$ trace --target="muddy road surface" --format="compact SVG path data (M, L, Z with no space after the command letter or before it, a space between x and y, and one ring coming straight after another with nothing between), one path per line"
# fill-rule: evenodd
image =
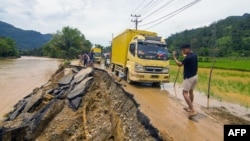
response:
M33 105L26 99L30 108L25 111L20 108L10 113L11 117L4 122L0 124L0 140L26 140L47 141L82 140L93 141L106 140L110 141L114 140L118 141L123 140L144 141L159 140L168 141L173 140L180 141L184 140L201 141L223 141L223 124L250 124L248 111L244 113L241 117L237 114L222 106L215 106L208 109L197 102L194 102L195 109L198 111L198 115L190 119L187 112L182 109L186 106L181 95L181 87L178 86L175 93L171 83L164 85L164 90L157 86L153 86L150 84L136 83L131 85L126 83L122 78L115 76L108 70L104 69L102 65L95 65L95 69L89 73L83 73L86 77L82 80L83 76L78 74L84 69L89 70L89 69L79 67L76 62L71 65L58 70L47 85L34 90L30 97L39 97L38 102L33 101ZM60 80L68 78L74 76L67 85L57 85ZM72 91L79 92L77 98L72 100ZM86 79L91 80L87 85L81 85ZM50 91L56 91L61 95L56 95ZM75 90L79 85L81 89ZM77 78L82 78L80 82ZM14 116L13 113L19 113ZM83 87L86 91L82 91Z
M151 123L162 133L166 134L171 137L171 139L179 141L185 140L200 141L204 140L209 141L223 141L223 128L225 124L250 124L250 113L248 109L240 106L236 104L227 103L225 102L223 103L214 99L207 101L207 96L199 92L195 92L194 106L198 113L198 115L192 118L188 118L188 113L183 109L186 105L182 95L182 90L181 86L177 84L175 88L173 87L173 83L168 83L163 85L163 87L155 86L145 83L141 83L127 84L124 79L117 78L124 90L132 94L140 106L139 107L142 112L149 117ZM113 73L107 70L110 74L116 78ZM103 68L100 64L100 66L96 65L98 67ZM210 102L210 105L207 105L207 102Z
M152 124L158 129L162 132L166 132L175 140L191 140L196 141L207 140L214 141L219 140L217 141L223 140L223 125L218 122L202 111L199 107L195 106L196 110L198 111L198 115L192 119L188 118L188 113L183 110L184 104L182 104L180 100L175 98L167 92L159 92L159 88L144 88L148 86L135 85L135 86L128 85L126 90L134 94L136 100L140 105L141 110L150 118Z

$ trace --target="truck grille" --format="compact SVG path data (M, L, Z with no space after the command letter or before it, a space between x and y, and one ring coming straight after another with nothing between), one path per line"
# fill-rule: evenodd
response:
M162 67L158 67L146 66L145 68L145 72L157 73L161 73L162 71Z

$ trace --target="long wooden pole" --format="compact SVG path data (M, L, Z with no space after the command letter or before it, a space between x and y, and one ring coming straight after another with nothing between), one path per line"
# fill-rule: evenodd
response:
M178 78L180 70L180 67L178 67L178 71L174 82L174 88L175 86L176 82Z
M175 79L174 83L173 87L174 85L175 96L177 96L176 89L175 84L176 86L176 82L178 78L180 70L181 67L179 66L177 74Z
M210 94L210 90L211 84L210 86L211 82L211 78L213 69L214 68L215 58L213 58L213 61L210 71L208 84L208 88L207 101L207 108L209 108L209 102Z

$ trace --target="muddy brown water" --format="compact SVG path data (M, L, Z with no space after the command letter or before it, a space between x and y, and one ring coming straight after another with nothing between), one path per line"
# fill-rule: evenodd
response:
M3 120L3 116L10 111L11 111L13 106L21 99L25 96L32 92L33 88L39 87L46 83L55 72L57 70L61 60L55 59L36 57L26 57L24 56L18 59L10 59L0 60L0 101L1 99L0 106L0 121Z

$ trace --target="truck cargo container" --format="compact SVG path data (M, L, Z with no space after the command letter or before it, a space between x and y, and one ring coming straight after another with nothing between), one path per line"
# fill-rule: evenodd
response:
M120 72L125 76L127 83L136 82L148 82L156 84L163 82L169 82L169 67L168 52L167 45L165 41L162 37L158 36L155 32L140 30L127 29L122 33L113 38L112 42L111 55L111 69L117 76Z
M92 47L91 50L93 50L94 54L95 52L94 62L100 63L101 61L101 57L102 49L97 47Z

